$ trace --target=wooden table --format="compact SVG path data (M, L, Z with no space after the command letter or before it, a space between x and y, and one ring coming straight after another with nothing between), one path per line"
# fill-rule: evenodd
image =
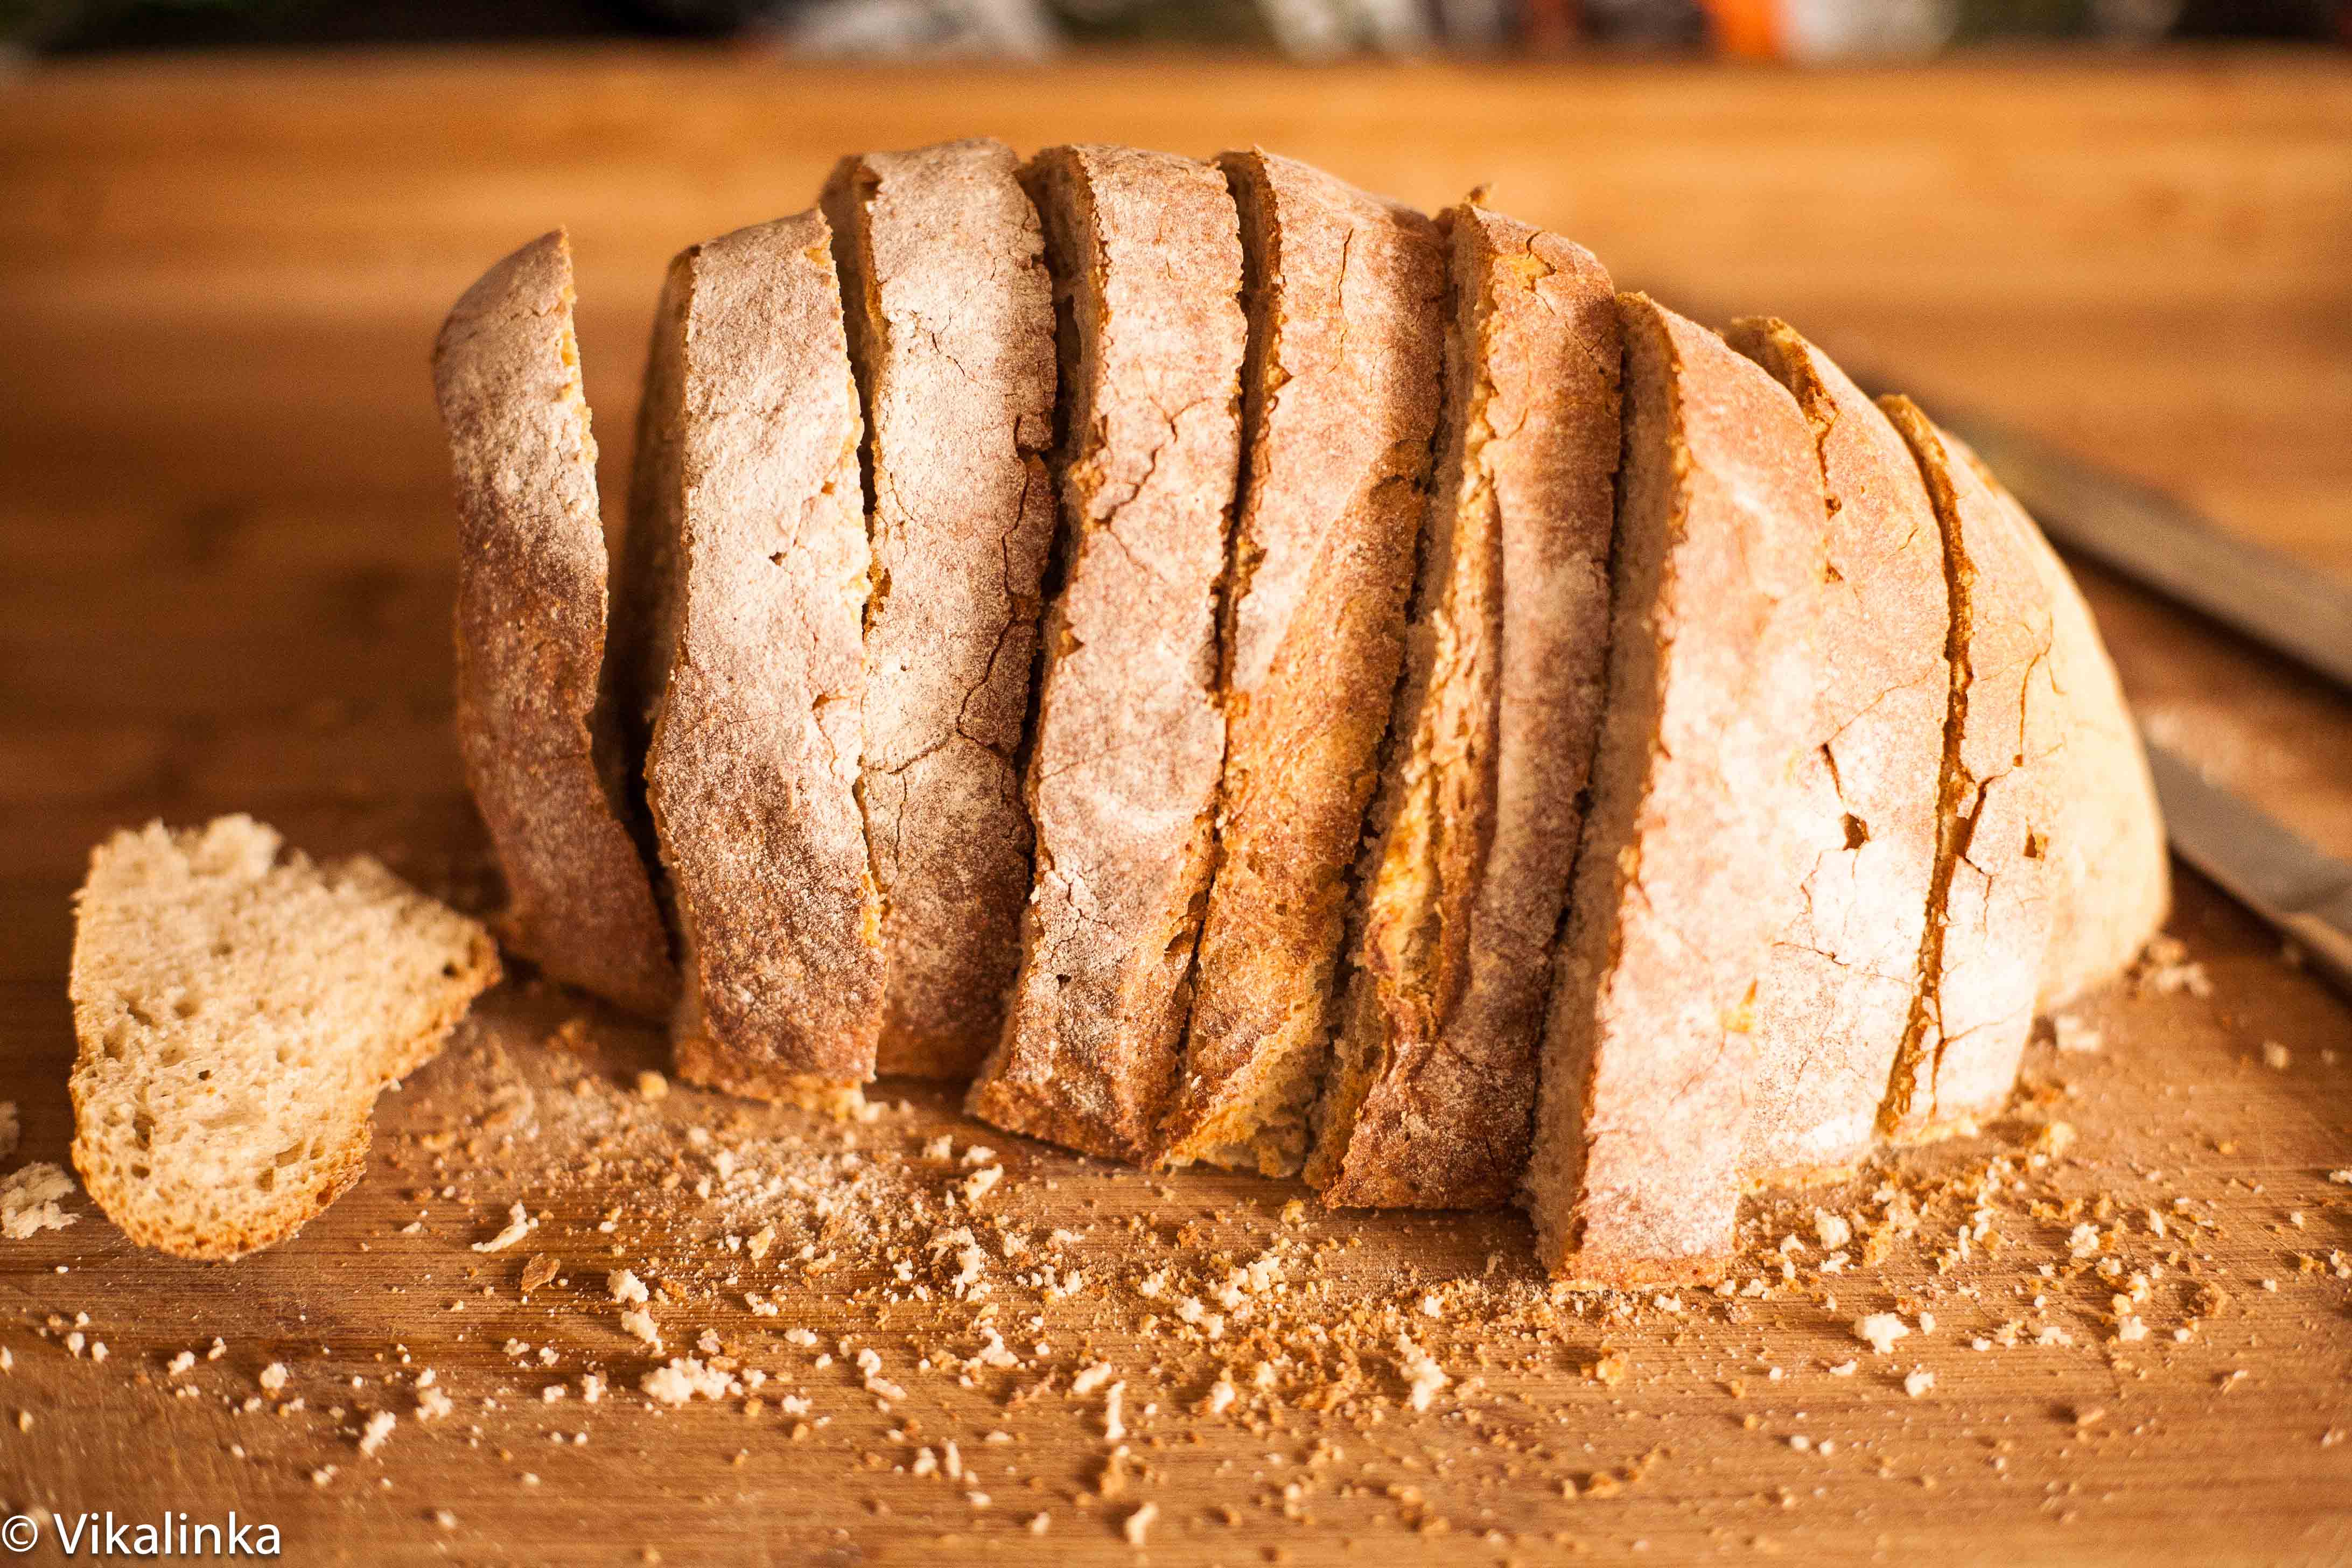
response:
M2326 1178L2352 1162L2352 1014L2282 963L2265 933L2192 879L2175 920L2210 994L2116 992L2081 1011L2102 1051L2037 1050L2017 1121L1824 1193L1761 1200L1749 1220L1763 1298L1551 1306L1510 1216L1284 1218L1291 1188L1195 1173L1154 1182L985 1134L929 1093L846 1131L689 1093L638 1097L659 1041L546 991L509 987L383 1113L372 1176L292 1245L229 1268L136 1254L78 1196L74 1226L0 1247L0 1503L274 1522L292 1561L749 1561L1549 1562L1579 1554L1906 1561L2326 1561L2352 1555L2352 1188ZM806 70L751 57L647 54L152 62L32 70L0 85L0 1088L24 1113L24 1158L64 1158L68 897L90 845L115 825L247 808L319 851L370 848L436 891L482 898L483 858L446 730L451 518L425 360L440 311L491 258L559 221L578 245L588 384L615 495L660 264L683 243L805 205L838 153L986 132L1017 143L1118 138L1197 153L1255 140L1426 205L1490 181L1496 204L1589 242L1622 279L1710 319L1766 308L1923 398L1982 406L2166 487L2322 571L2352 574L2352 79L2337 58L2245 55L1822 75L1651 67L1283 70L1138 61L1030 71ZM2089 585L2146 716L2337 854L2352 854L2352 704L2178 613L2095 577ZM896 1240L835 1231L797 1258L806 1196L742 1191L765 1176L836 1177L852 1140L877 1190L858 1211L920 1222ZM1172 1304L1286 1237L1286 1303L1260 1303L1213 1343ZM661 1410L635 1385L707 1329L764 1391ZM1881 1183L1918 1192L1928 1220L1832 1275L1812 1209L1882 1221ZM1938 1182L2000 1160L1989 1216L2007 1245L1937 1268L1971 1209ZM604 1274L625 1266L659 1288L664 1357L622 1333ZM922 1152L938 1132L1000 1148L1007 1178L976 1206L950 1194L970 1171ZM1197 1408L1252 1336L1280 1376L1217 1416ZM1001 1247L1010 1224L1088 1283L1053 1300ZM1412 1331L1453 1380L1422 1412L1408 1400L1394 1332ZM956 1223L977 1228L993 1294L956 1300L957 1247L927 1244ZM1893 1309L1938 1321L1882 1357L1855 1338L1856 1317ZM1113 1462L1100 1389L1069 1391L1097 1359L1125 1383L1126 1457ZM2109 1298L2152 1266L2141 1341L2119 1341ZM475 1253L517 1201L544 1218L511 1252ZM995 1324L1022 1365L953 1371ZM400 1420L373 1458L355 1439L376 1410ZM456 1408L417 1420L424 1367ZM561 1273L525 1298L518 1275L541 1252ZM917 1474L955 1438L967 1478ZM758 1261L744 1247L771 1210L783 1240ZM858 1348L905 1396L868 1392Z

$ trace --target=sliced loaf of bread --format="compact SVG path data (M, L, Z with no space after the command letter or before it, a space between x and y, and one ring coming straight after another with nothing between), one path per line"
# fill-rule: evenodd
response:
M497 923L508 946L551 976L639 1013L661 1017L676 998L677 980L646 859L633 831L645 828L605 669L608 565L594 473L597 451L582 388L570 245L559 229L499 261L460 299L443 326L433 355L436 387L451 448L460 522L457 606L457 726L467 773L506 882L509 903Z
M1234 204L1217 169L1171 155L1107 146L1067 146L1041 153L1023 173L1043 220L1058 312L1062 440L1053 461L1061 486L1063 584L1045 621L1044 669L1026 786L1035 837L1035 878L1005 1030L971 1092L970 1110L990 1122L1097 1154L1135 1159L1150 1151L1173 1091L1191 991L1187 983L1207 887L1225 727L1217 703L1215 612L1239 459L1240 380L1246 333L1240 303L1242 260Z
M1728 339L1792 394L1814 437L1828 510L1827 566L1819 598L1822 692L1815 749L1805 773L1805 810L1814 844L1795 921L1774 940L1756 1002L1755 1067L1743 1161L1750 1181L1777 1184L1830 1179L1849 1173L1874 1147L1877 1110L1917 993L1921 946L1937 847L1937 805L1950 684L1946 651L1949 624L1941 531L1909 447L1881 412L1831 360L1782 321L1758 317L1735 323Z
M157 825L119 833L95 851L77 900L69 988L79 1049L69 1084L77 1123L71 1155L91 1196L134 1242L187 1258L230 1259L288 1238L355 1182L365 1165L376 1094L431 1059L475 996L499 978L498 955L484 928L410 889L371 858L317 865L252 818L236 815L180 833Z
M858 786L868 560L858 461L862 427L825 220L814 211L740 230L686 250L672 263L656 319L640 426L623 588L635 600L628 621L636 708L650 720L646 786L680 938L685 994L672 1026L677 1066L688 1079L740 1094L840 1109L873 1074L882 1002L883 954Z
M1466 203L1447 213L1453 308L1447 338L1446 405L1406 654L1355 916L1354 966L1306 1175L1331 1205L1479 1207L1509 1202L1527 1160L1549 959L1576 848L1583 791L1601 711L1615 470L1619 453L1619 318L1610 279L1595 258L1571 243Z
M1923 944L1920 990L1880 1109L1880 1130L1904 1142L1971 1130L2006 1103L2031 1030L2049 948L2053 916L2053 752L2063 743L2067 718L2053 679L2053 605L2032 528L1910 399L1894 395L1880 404L1915 455L1941 529L1950 594L1950 697L1939 804L1938 854Z
M1306 1155L1310 1112L1328 1055L1331 1001L1348 888L1395 685L1438 404L1444 311L1444 253L1437 227L1423 215L1367 195L1306 165L1254 149L1219 160L1239 206L1252 335L1244 384L1244 474L1224 612L1220 688L1227 730L1214 872L1202 930L1181 1089L1161 1135L1163 1159L1295 1175Z
M876 588L866 612L863 756L858 788L882 914L884 1009L875 1063L879 1073L969 1079L1001 1031L1004 996L1019 963L1021 912L1031 883L1031 834L1017 769L1031 686L1043 573L1054 533L1053 495L1044 455L1051 444L1055 376L1053 304L1035 210L1018 183L1016 156L999 142L974 140L845 159L824 191L867 425L868 529Z
M1788 391L1717 337L1639 295L1623 296L1625 426L1606 709L1544 1045L1541 1094L1525 1191L1542 1260L1559 1279L1609 1287L1714 1279L1734 1251L1757 991L1773 934L1787 926L1805 869L1801 773L1819 737L1818 595L1826 559L1826 519L1813 433Z

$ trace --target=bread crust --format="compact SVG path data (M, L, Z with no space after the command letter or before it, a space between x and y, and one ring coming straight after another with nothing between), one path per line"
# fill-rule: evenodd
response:
M1815 747L1805 773L1806 811L1816 836L1796 920L1774 941L1758 995L1753 1036L1756 1063L1743 1160L1750 1182L1786 1185L1848 1175L1874 1147L1877 1110L1913 1009L1937 840L1937 805L1949 696L1948 608L1941 531L1909 448L1881 411L1829 359L1780 320L1753 317L1735 323L1727 338L1792 394L1813 435L1828 506L1828 570L1819 593L1822 697Z
M1972 1130L2006 1104L2031 1027L2051 938L2053 755L2063 743L2066 721L2053 680L2053 605L2028 523L2000 500L1947 437L1907 398L1890 395L1880 405L1913 451L1943 531L1951 611L1951 693L1939 806L1939 848L1923 947L1922 985L1878 1115L1881 1131L1902 1142Z
M1526 1163L1550 952L1569 881L1601 701L1619 426L1619 321L1612 286L1598 260L1571 243L1466 203L1446 213L1454 316L1447 338L1447 401L1406 657L1355 921L1354 961L1332 1072L1317 1111L1317 1147L1305 1173L1329 1205L1487 1207L1509 1201Z
M1076 145L1041 153L1022 174L1044 221L1060 319L1063 437L1054 462L1062 494L1065 583L1047 616L1039 709L1025 787L1036 836L1036 872L1005 1029L970 1096L971 1111L996 1125L1099 1154L1137 1160L1148 1152L1172 1091L1190 995L1187 980L1210 871L1213 819L1225 734L1215 695L1215 610L1238 465L1239 384L1246 331L1238 300L1242 267L1234 205L1216 169L1179 157L1123 148Z
M2168 840L2139 730L2094 617L2074 578L2036 522L1965 443L1945 432L1943 443L1969 465L2024 532L2053 611L2050 675L2065 715L2052 790L2051 936L2037 1003L2042 1012L2054 1010L2125 971L2162 927L2171 905Z
M456 613L457 728L467 775L506 882L509 902L497 922L506 944L550 975L645 1016L663 1016L677 997L677 980L647 865L635 835L641 827L605 686L607 556L595 486L596 448L583 394L572 311L574 283L568 238L559 228L497 263L458 300L441 329L433 355L436 389L451 450L459 521Z
M1044 455L1051 444L1055 377L1053 307L1039 224L1009 148L991 140L845 158L824 191L867 425L868 530L876 589L866 612L864 738L859 792L881 907L885 980L877 1072L969 1079L997 1037L1019 957L1021 912L1031 880L1031 832L1018 770L1034 660L1042 576L1054 531L1053 493Z
M639 700L652 704L647 791L680 933L686 991L672 1025L682 1075L737 1092L828 1105L873 1075L883 976L877 907L856 799L868 557L857 461L862 429L824 218L813 210L693 246L673 262L656 322L632 501L629 584Z
M1444 248L1433 221L1294 161L1251 149L1219 158L1241 214L1251 340L1244 376L1244 476L1224 605L1219 689L1227 726L1214 871L1200 940L1182 1085L1161 1134L1160 1158L1295 1175L1305 1158L1312 1104L1328 1058L1334 983L1349 884L1402 655L1404 618L1437 419L1444 300Z
M1825 558L1826 523L1812 434L1787 391L1712 334L1639 295L1624 295L1624 496L1617 540L1609 699L1544 1047L1542 1088L1526 1190L1541 1259L1557 1278L1582 1287L1715 1280L1732 1256L1752 1049L1749 1017L1771 935L1786 924L1806 862L1799 769L1818 731L1818 588Z

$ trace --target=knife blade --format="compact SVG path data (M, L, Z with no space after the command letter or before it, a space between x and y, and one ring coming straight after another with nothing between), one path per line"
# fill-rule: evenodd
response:
M1971 447L2053 540L2196 610L2352 689L2352 585L2228 533L2175 500L2092 467L1989 419L1938 410L1936 417Z
M2208 781L2193 764L2143 735L2169 840L2179 855L2302 949L2310 963L2352 994L2352 866L2325 854L2246 801Z

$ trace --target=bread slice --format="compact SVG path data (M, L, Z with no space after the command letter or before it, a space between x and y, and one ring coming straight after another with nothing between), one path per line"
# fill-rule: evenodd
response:
M877 589L866 613L864 746L859 793L881 905L885 999L877 1071L968 1080L997 1037L1020 954L1020 916L1030 884L1032 838L1018 769L1034 659L1042 579L1055 529L1048 469L1055 378L1053 308L1039 223L1009 147L988 140L845 159L824 192L868 427L869 532Z
M1792 394L1813 435L1828 506L1828 577L1820 596L1822 697L1808 809L1819 835L1795 921L1776 939L1759 990L1753 1034L1756 1063L1743 1162L1751 1181L1779 1184L1847 1175L1873 1148L1877 1111L1918 990L1920 952L1937 847L1937 803L1950 686L1947 646L1949 620L1941 531L1908 446L1876 407L1832 361L1780 320L1753 318L1735 323L1727 338Z
M1755 997L1771 939L1793 912L1809 839L1800 773L1818 735L1819 604L1827 529L1814 437L1795 400L1764 372L1710 333L1639 295L1623 295L1625 426L1607 704L1544 1046L1542 1089L1525 1194L1542 1260L1559 1279L1612 1287L1715 1279L1734 1248Z
M1351 977L1307 1176L1329 1205L1474 1208L1509 1202L1526 1163L1550 952L1568 885L1601 702L1619 427L1619 321L1612 284L1598 260L1571 243L1467 203L1446 213L1454 310L1446 344L1447 406L1398 703L1360 891Z
M1923 947L1921 988L1880 1110L1880 1130L1904 1142L1970 1130L2005 1105L2031 1028L2052 932L2053 754L2063 742L2067 719L2053 682L2053 604L2030 526L1993 491L1945 435L1908 399L1894 395L1880 404L1912 448L1937 516L1945 547L1952 622L1949 641L1951 688L1939 805L1939 847Z
M607 605L606 552L595 483L596 448L582 389L569 240L557 229L493 266L457 302L442 328L434 353L435 385L450 443L460 521L456 624L457 731L469 781L507 883L509 904L497 923L506 944L551 976L646 1016L662 1016L676 999L677 979L646 859L632 831L644 828L604 674Z
M2026 534L2053 613L2050 676L2064 712L2063 739L2053 762L2051 851L2051 932L2037 1005L2044 1012L2062 1006L2126 969L2161 928L2171 904L2168 840L2139 731L2091 611L2071 573L2030 515L1964 443L1946 432L1942 443L1964 459Z
M680 937L686 992L672 1027L678 1068L688 1079L743 1095L840 1109L873 1073L884 979L878 911L857 798L868 556L857 458L862 429L825 221L814 210L736 232L686 250L672 264L657 315L641 421L625 588L639 601L631 616L637 700L652 717L646 777Z
M289 1237L357 1180L365 1163L376 1094L432 1058L474 997L499 979L498 954L484 928L412 889L368 857L319 866L250 817L232 815L194 830L122 830L96 850L77 900L70 991L79 1049L69 1084L77 1120L71 1157L92 1197L134 1242L189 1258L232 1259Z
M1234 202L1215 168L1167 154L1106 146L1066 146L1038 154L1022 176L1043 218L1059 313L1063 444L1054 457L1063 503L1065 584L1048 616L1039 708L1026 785L1036 837L1036 872L1006 1028L970 1096L971 1112L997 1125L1097 1154L1136 1159L1146 1153L1169 1104L1190 1000L1187 980L1209 879L1213 821L1225 734L1216 699L1215 605L1234 493L1245 326L1238 300L1243 268Z
M1348 887L1398 673L1438 401L1444 300L1444 248L1432 220L1295 162L1253 149L1219 159L1240 212L1251 338L1244 379L1244 475L1224 610L1219 688L1227 727L1214 874L1200 940L1182 1086L1161 1135L1163 1159L1295 1175L1305 1158L1312 1104L1328 1056L1332 993Z

